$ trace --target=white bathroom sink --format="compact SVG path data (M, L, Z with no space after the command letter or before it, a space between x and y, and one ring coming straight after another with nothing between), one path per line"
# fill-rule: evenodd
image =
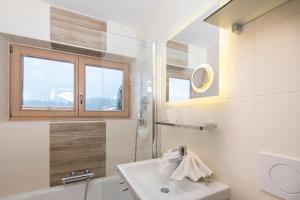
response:
M170 176L162 175L159 170L159 159L153 159L134 163L122 164L117 167L121 176L127 183L132 191L142 200L164 200L168 199L177 200L227 200L229 197L229 187L216 181L212 180L208 182L200 182L196 183L191 181L187 179L180 181L176 181L169 178ZM162 190L168 193L165 193L160 190Z

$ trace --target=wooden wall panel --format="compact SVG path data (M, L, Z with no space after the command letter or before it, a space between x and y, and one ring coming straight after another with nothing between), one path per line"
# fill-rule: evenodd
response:
M51 7L50 30L51 36L51 41L67 44L79 47L93 49L102 51L106 51L106 22L104 21L93 18L75 13L58 8Z
M180 66L184 67L188 67L188 45L186 44L171 40L167 42L167 64L170 65Z
M95 173L96 177L104 177L106 173L105 171L106 167L106 126L105 122L77 122L75 123L51 123L50 126L50 187L62 184L61 183L61 178L69 175L71 171L79 171L89 169Z

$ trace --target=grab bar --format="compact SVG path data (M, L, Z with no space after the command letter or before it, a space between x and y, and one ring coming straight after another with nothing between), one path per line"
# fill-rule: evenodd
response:
M65 177L64 177L61 179L63 184L65 185L66 184L72 183L80 181L83 181L94 177L95 175L94 173L89 170L85 170L84 173L84 174L77 175L77 173L73 171L69 176Z

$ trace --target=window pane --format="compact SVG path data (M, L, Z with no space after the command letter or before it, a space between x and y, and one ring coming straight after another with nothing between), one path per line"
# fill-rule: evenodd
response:
M173 78L169 78L169 99L170 101L183 100L190 99L190 80L184 79Z
M38 58L28 57L23 57L23 103L22 108L24 109L28 108L37 109L74 109L74 64L65 62L42 59Z
M86 66L86 78L85 76L86 84L86 102L85 106L87 111L123 111L123 71L114 69L96 67L90 66Z

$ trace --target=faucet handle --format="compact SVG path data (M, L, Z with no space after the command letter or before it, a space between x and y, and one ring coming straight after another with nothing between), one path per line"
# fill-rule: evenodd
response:
M187 146L183 145L184 146L179 146L179 153L182 157L183 156L187 155L187 148L188 150Z
M75 176L77 173L74 171L73 170L70 174L70 176Z

